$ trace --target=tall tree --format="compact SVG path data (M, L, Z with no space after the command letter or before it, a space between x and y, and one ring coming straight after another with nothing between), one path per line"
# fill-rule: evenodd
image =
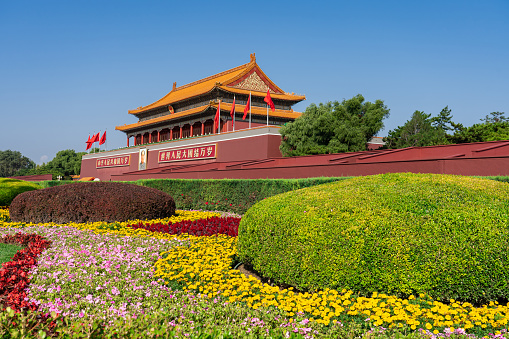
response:
M388 136L384 138L385 144L384 148L392 149L410 147L417 147L447 144L451 143L450 138L446 131L456 131L462 128L461 124L454 123L452 120L451 110L446 105L436 117L431 117L431 114L427 114L421 111L415 111L410 119L403 126L399 126L395 129L388 132Z
M0 151L0 177L5 177L14 176L19 170L26 169L35 168L36 164L30 159L24 156L18 151L5 150L7 151Z
M373 103L364 101L364 97L360 94L348 100L344 100L340 103L336 101L318 105L312 104L308 106L302 116L280 128L282 139L280 150L284 156L295 156L344 152L367 150L367 142L383 128L383 120L389 116L389 110L380 99Z

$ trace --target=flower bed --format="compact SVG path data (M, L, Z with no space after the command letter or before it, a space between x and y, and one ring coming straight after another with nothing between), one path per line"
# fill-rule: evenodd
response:
M34 310L36 309L36 305L27 301L27 295L26 290L29 286L30 281L29 276L29 271L36 263L37 258L43 251L49 247L51 243L39 235L35 234L29 234L17 233L14 235L4 235L0 241L4 243L18 244L26 247L17 252L14 256L11 261L2 264L0 271L0 295L2 299L3 308L8 307L16 311L24 308Z
M301 337L356 337L368 332L371 338L401 333L403 337L421 336L430 338L468 333L476 336L503 337L509 318L509 308L496 302L480 307L452 300L448 303L441 303L424 295L402 299L379 293L367 297L355 295L352 291L325 290L317 293L299 293L291 288L283 289L263 283L252 277L247 277L230 267L236 251L236 238L221 233L221 223L228 233L235 229L235 219L219 218L218 213L180 212L175 220L157 220L148 222L71 224L67 225L28 225L4 222L0 234L12 236L17 233L35 234L51 242L52 246L41 253L35 266L28 272L31 278L25 302L36 306L41 313L59 315L68 321L60 330L84 335L93 330L102 335L117 333L118 337L129 337L136 333L153 338L158 332L167 337L176 336L183 337L201 334L229 334L233 337L258 337L297 334ZM201 234L217 232L214 236L178 235L170 234L184 229ZM187 216L196 222L182 222Z

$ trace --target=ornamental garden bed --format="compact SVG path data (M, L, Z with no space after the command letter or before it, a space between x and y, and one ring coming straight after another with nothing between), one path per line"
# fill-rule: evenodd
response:
M5 264L0 272L5 272L14 267L25 274L27 285L18 284L25 295L17 296L0 315L0 336L35 338L45 337L102 338L171 338L176 337L221 338L344 338L367 337L372 338L507 337L509 307L495 300L479 305L456 299L439 300L423 293L404 297L378 291L368 293L344 289L324 288L313 291L297 290L287 285L276 285L234 269L239 263L237 255L237 234L240 217L226 213L178 210L175 216L166 219L62 224L43 223L35 224L10 222L7 210L0 210L0 235L7 239L35 239L36 246L30 247L31 242L23 240L30 258L16 258ZM6 283L7 278L2 281L4 290L15 291L11 287L19 282Z

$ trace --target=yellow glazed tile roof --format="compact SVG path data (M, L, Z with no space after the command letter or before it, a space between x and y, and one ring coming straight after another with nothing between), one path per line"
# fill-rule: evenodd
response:
M114 129L125 132L136 128L148 126L157 123L169 121L181 117L203 112L210 107L217 109L217 103L212 103L210 104L197 107L188 110L175 113L127 125L117 126ZM282 110L276 109L273 113L269 108L269 116L273 117L277 117L295 119L301 116L302 113L291 110ZM251 106L251 113L255 115L261 115L266 116L267 112L267 109L263 107ZM221 102L221 112L230 112L232 104ZM245 106L236 104L235 108L235 112L239 114L243 113Z
M217 87L221 89L232 93L248 95L251 93L253 97L254 96L263 97L263 99L266 95L266 92L252 91L249 90L232 87L226 86L219 86ZM303 95L296 95L285 93L283 94L271 93L271 98L274 99L278 99L296 101L301 101L306 99L307 98Z
M251 62L237 67L179 87L174 82L174 87L167 95L153 103L143 107L128 111L129 114L138 114L154 108L166 106L186 99L202 95L211 91L216 87L234 93L245 94L249 94L249 90L240 89L225 85L234 84L250 73L255 67L257 72L269 83L271 88L276 93L270 94L276 99L299 101L304 100L306 96L298 96L286 93L273 83L263 72L256 63L255 54L251 54ZM265 96L265 93L252 91L252 95L259 96Z
M126 131L134 128L147 126L156 123L172 120L176 118L202 112L211 105L204 105L202 106L196 107L188 110L159 117L139 122L127 125L119 126L115 126L115 130Z

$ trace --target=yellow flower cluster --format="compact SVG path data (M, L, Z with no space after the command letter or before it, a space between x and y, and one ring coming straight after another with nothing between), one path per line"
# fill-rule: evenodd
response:
M283 289L265 284L253 277L247 277L238 271L230 268L231 258L236 252L236 239L227 236L209 237L201 237L189 236L189 246L175 247L170 251L163 253L155 265L155 276L167 280L176 280L183 284L187 290L194 290L211 298L221 294L230 302L242 302L255 309L261 306L274 306L286 311L287 316L293 317L299 312L306 314L314 321L327 325L335 321L352 320L390 328L408 326L412 329L422 328L437 333L442 332L446 328L453 330L457 328L470 329L478 326L493 332L506 327L509 320L509 305L501 305L496 302L478 308L469 303L460 303L452 300L448 303L439 302L424 294L406 299L375 293L369 298L354 295L352 291L327 289L316 293L295 293L292 288Z
M0 207L0 222L2 222L4 220L9 220L9 212L7 208L4 208Z
M126 226L128 225L141 223L145 224L166 223L177 223L186 220L197 220L220 216L220 213L203 211L191 211L177 210L176 215L169 218L149 220L131 220L124 222L110 223L100 222L78 223L59 224L53 223L43 223L35 224L31 223L9 222L3 222L1 216L0 219L0 227L8 227L33 226L37 225L47 227L74 227L83 230L90 230L96 233L113 233L122 236L154 237L163 239L174 238L174 235L159 233L155 233L142 229L134 229ZM0 210L0 216L4 214L8 216L8 210Z

